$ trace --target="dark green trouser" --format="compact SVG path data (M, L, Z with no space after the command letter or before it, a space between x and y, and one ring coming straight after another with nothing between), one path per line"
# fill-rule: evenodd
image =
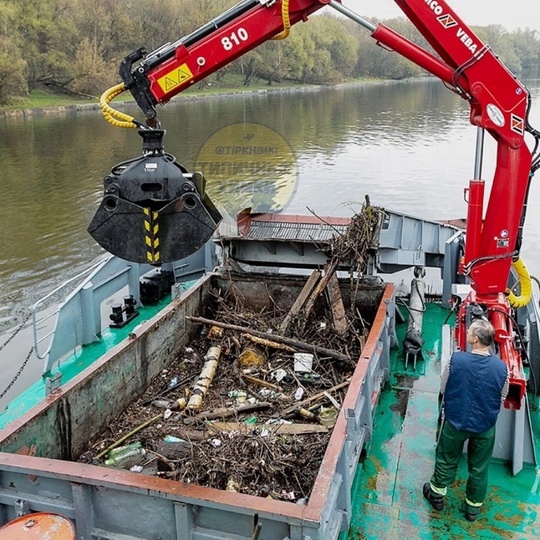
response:
M495 439L495 427L483 433L474 433L458 431L445 420L436 449L436 459L435 470L430 482L436 487L443 488L448 486L454 481L459 463L462 455L464 442L468 440L467 462L469 475L466 487L466 499L476 505L481 505L484 501L487 492L489 463L492 455Z

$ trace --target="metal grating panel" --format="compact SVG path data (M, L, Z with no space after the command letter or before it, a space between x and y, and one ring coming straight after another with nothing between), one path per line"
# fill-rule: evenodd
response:
M323 223L319 224L271 222L269 221L253 221L246 237L253 240L258 240L265 239L269 240L296 241L305 241L328 242L331 238L337 234L343 234L347 227L343 225L328 225Z

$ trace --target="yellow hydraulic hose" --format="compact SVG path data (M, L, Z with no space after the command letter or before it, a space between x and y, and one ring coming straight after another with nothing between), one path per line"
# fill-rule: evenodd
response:
M132 116L123 113L112 108L109 104L113 99L125 91L126 89L124 82L110 88L104 92L100 98L99 103L103 115L108 122L117 127L128 128L136 128L141 126L139 125Z
M289 36L290 30L289 5L289 0L282 0L282 17L284 29L280 34L278 34L271 39L275 40L280 40L285 39Z
M520 286L521 296L517 296L509 289L507 289L508 299L511 307L518 308L526 306L530 301L532 294L532 284L531 277L524 263L520 257L519 259L512 264L517 274Z

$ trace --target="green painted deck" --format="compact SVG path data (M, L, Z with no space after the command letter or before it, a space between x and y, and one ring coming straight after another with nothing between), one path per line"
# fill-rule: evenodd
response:
M359 467L353 487L353 508L352 525L348 536L348 540L379 539L391 540L426 539L536 539L540 537L540 470L528 465L513 478L510 468L501 461L493 460L490 469L490 489L480 517L473 524L466 521L461 510L466 479L466 461L464 457L456 482L449 489L445 507L442 512L433 511L422 495L422 486L431 476L434 464L435 434L438 411L437 403L440 380L441 327L449 313L436 304L428 304L424 318L423 331L425 342L423 349L424 359L417 362L416 371L409 365L405 371L402 349L393 350L391 379L381 397L375 418L373 438L366 456ZM540 444L540 425L538 400L531 404L537 452ZM407 325L399 324L398 329L400 345Z

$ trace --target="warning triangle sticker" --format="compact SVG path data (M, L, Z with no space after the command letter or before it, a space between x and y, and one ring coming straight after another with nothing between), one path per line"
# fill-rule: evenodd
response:
M158 79L157 82L165 94L166 93L170 92L178 86L191 79L193 75L190 69L187 64L184 64L172 70Z
M164 77L164 88L165 92L168 92L178 85L178 81L171 79L173 78L168 77Z
M181 83L192 78L194 76L193 75L186 63L184 65L179 68L178 67L177 74L178 82Z

